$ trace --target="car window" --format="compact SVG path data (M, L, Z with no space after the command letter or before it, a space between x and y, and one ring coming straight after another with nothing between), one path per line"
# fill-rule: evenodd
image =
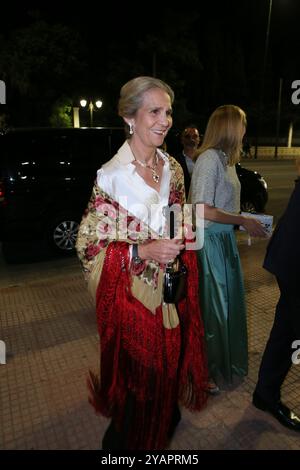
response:
M108 135L107 131L102 131L98 133L87 132L79 133L72 142L73 146L73 163L75 168L80 169L85 169L90 168L97 169L108 159L109 153L109 144Z
M0 141L1 151L1 162L0 166L4 170L1 172L11 173L11 172L30 175L34 173L38 175L47 175L47 173L60 172L67 170L71 170L77 172L84 171L82 173L93 172L110 159L117 151L125 140L124 130L122 129L104 129L85 129L87 130L67 129L65 132L61 129L57 130L41 131L37 130L21 132L15 132L2 136Z
M37 148L31 137L27 135L14 135L12 134L3 136L3 153L1 152L2 161L1 166L3 169L3 174L7 176L12 176L12 174L22 174L23 170L25 169L31 168L36 165L37 159L36 157L38 154Z

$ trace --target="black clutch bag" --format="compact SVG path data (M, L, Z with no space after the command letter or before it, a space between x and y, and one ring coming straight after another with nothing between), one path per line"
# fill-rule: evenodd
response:
M164 297L163 299L165 303L171 303L175 304L186 297L187 287L187 268L182 262L180 258L177 258L176 262L171 265L167 265L164 277L164 288L163 293Z

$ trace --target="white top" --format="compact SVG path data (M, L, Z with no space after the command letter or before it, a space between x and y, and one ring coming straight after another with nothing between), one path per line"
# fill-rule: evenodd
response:
M240 183L236 171L235 165L231 166L227 165L227 158L224 152L214 149L208 149L199 156L195 164L191 182L190 197L192 203L202 203L233 213L240 213ZM205 221L205 228L213 222Z
M151 227L157 234L162 235L166 223L166 219L163 213L164 207L168 206L169 197L170 177L171 177L168 157L164 153L157 149L158 154L164 161L161 183L159 192L145 183L144 179L137 172L136 167L133 163L135 159L130 147L126 140L115 156L98 170L97 175L97 182L98 186L130 213Z

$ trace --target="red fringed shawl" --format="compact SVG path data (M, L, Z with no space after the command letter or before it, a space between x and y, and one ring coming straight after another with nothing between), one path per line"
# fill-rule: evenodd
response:
M178 400L191 410L200 410L206 402L207 372L204 348L204 332L199 310L197 264L195 252L190 251L182 253L182 258L188 269L188 296L178 304L178 312L180 323L176 328L168 329L163 326L162 307L158 307L154 315L145 306L132 296L130 289L131 282L129 268L128 244L124 242L111 242L108 247L97 292L97 317L101 348L101 379L91 372L89 377L90 401L97 411L108 417L113 417L116 425L120 428L124 425L125 409L126 404L131 403L131 412L127 448L132 449L156 450L165 448L174 407Z

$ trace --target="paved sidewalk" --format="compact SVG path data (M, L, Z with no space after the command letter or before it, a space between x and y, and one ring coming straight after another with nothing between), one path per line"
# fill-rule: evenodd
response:
M0 340L5 340L8 355L6 364L0 366L0 449L98 449L108 420L95 415L87 400L85 380L88 369L98 369L98 339L93 305L87 292L76 257L65 260L56 260L16 266L2 262L0 284ZM251 404L251 394L255 385L259 363L273 319L274 310L278 297L278 292L274 278L261 268L266 241L254 241L251 247L246 245L246 238L240 235L239 246L244 270L247 295L249 338L249 374L242 384L210 399L207 407L200 413L194 414L183 410L183 416L169 449L199 450L204 449L300 449L300 435L286 429L270 416L255 409ZM300 366L293 366L283 390L283 400L300 414Z

